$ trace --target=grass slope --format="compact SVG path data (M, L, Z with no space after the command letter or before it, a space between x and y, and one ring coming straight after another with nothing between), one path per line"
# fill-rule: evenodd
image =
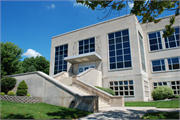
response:
M1 99L1 119L70 119L82 117L88 115L92 113L93 112L81 111L79 110L62 107L48 104L44 103L18 103L6 101L2 101Z
M179 104L179 100L174 100L172 101L159 101L145 102L125 102L125 106L128 107L149 107L164 108L180 108Z

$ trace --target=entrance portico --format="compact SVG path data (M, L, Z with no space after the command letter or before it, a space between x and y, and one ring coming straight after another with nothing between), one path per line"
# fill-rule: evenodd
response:
M89 53L83 54L67 57L65 57L64 60L72 64L72 66L75 64L79 65L78 66L78 74L90 68L95 68L97 67L95 63L96 61L100 61L102 60L100 56L95 52L91 52Z

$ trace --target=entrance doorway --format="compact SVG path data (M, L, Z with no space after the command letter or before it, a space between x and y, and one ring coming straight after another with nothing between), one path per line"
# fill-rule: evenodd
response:
M78 70L78 74L90 68L95 68L95 64L96 63L93 62L89 63L79 64Z

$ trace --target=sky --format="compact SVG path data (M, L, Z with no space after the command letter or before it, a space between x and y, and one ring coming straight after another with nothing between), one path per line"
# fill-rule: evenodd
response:
M11 0L11 1L0 0L1 10L0 12L1 16L1 39L0 37L1 42L12 42L17 45L24 50L21 61L22 60L27 57L36 57L37 55L43 56L48 60L50 60L51 45L51 41L52 37L58 35L75 30L81 28L101 22L121 16L125 15L130 13L131 8L133 7L133 3L131 1L127 1L127 8L122 10L118 13L119 12L113 12L109 17L102 20L98 20L97 17L101 18L104 16L103 11L89 9L85 6L75 3L77 2L72 0L68 1L22 1L24 0L15 1ZM170 11L168 12L164 12L160 17L168 16L174 14L174 12Z

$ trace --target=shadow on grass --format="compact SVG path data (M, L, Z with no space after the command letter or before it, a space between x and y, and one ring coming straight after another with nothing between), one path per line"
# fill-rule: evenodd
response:
M72 109L66 109L62 108L61 110L55 112L47 113L45 113L49 116L53 116L51 117L53 118L57 119L55 118L60 119L70 119L83 117L88 115L92 113L91 112L83 111Z
M144 119L179 119L179 112L151 112L146 114L141 118Z
M23 115L21 114L11 114L6 117L1 119L34 119L33 116L32 116L28 114Z

